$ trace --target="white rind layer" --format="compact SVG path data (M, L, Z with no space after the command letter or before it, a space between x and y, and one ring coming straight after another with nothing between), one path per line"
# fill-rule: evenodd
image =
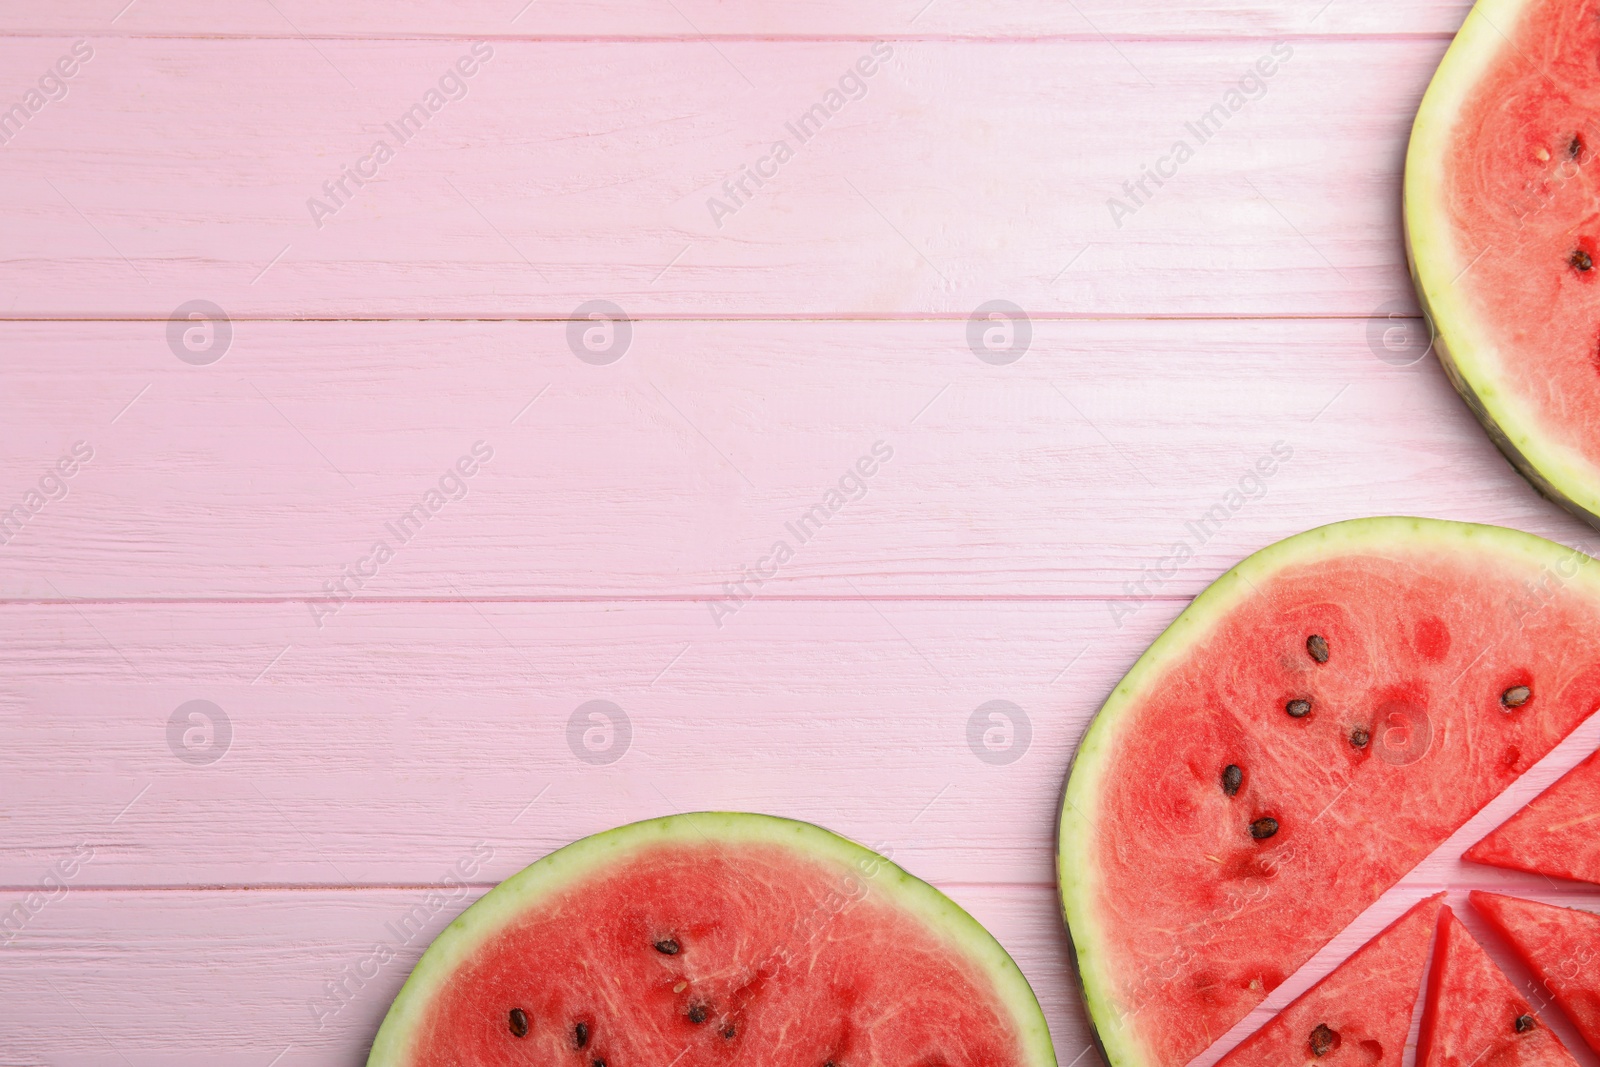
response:
M1024 1049L1025 1067L1057 1067L1048 1028L1033 991L1012 959L986 929L945 895L873 851L809 823L756 814L711 812L677 815L632 824L585 838L552 853L497 886L450 924L426 950L394 1002L374 1042L367 1067L411 1067L411 1047L431 1002L458 968L485 943L530 908L655 844L710 842L733 849L743 842L786 846L809 860L837 865L842 876L857 879L866 893L916 918L989 977L999 998L1011 1013Z
M1494 250L1461 248L1444 196L1446 166L1463 107L1488 70L1504 55L1522 17L1533 7L1534 0L1478 0L1446 53L1421 103L1409 143L1404 180L1404 214L1408 260L1421 305L1433 331L1434 349L1455 386L1503 454L1540 493L1600 528L1600 469L1576 449L1556 439L1531 405L1513 389L1504 368L1515 363L1519 355L1500 346L1459 283L1480 255L1494 255Z

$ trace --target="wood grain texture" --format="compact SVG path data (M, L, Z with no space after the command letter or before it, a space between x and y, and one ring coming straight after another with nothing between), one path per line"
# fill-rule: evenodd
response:
M498 881L537 854L618 823L686 810L751 809L807 819L892 851L912 871L942 881L1051 885L1059 793L1079 737L1106 694L1181 604L1151 604L1116 628L1110 602L756 602L715 630L699 603L349 605L318 632L301 605L35 605L7 607L0 690L8 745L0 758L10 825L0 845L0 885L31 886L57 857L86 841L95 855L76 879L82 885L417 884L433 881L481 838L499 850L483 877ZM1414 877L1503 887L1521 876L1459 864L1460 852L1600 744L1597 718L1446 845ZM982 707L997 699L1015 704L1007 764L980 759L968 732L999 726ZM231 731L183 738L168 722L191 699L215 702ZM614 733L582 739L593 699L622 708ZM183 752L221 754L212 764L185 762Z
M434 880L481 837L500 850L485 876L498 881L530 857L611 825L683 810L752 809L809 819L893 851L909 868L934 879L1051 885L1056 800L1078 733L1130 660L1178 607L1153 604L1112 637L1108 604L754 602L716 630L703 603L350 605L318 632L301 605L72 605L11 607L4 612L30 623L6 643L4 790L12 819L0 845L0 885L27 885L81 839L95 849L81 884L413 884ZM216 702L232 725L225 757L208 767L185 763L175 754L167 723L179 706L195 698ZM996 699L1017 703L1032 727L1009 766L982 762L968 745L968 723L980 705ZM586 763L568 725L581 706L599 698L619 705L631 726L589 746L626 754L609 764Z
M594 298L613 301L631 316L967 316L982 302L1004 298L1037 315L1366 315L1407 293L1397 194L1405 140L1417 102L1446 43L1442 39L1169 41L1039 40L898 43L852 101L837 86L859 61L877 62L869 42L727 41L717 54L682 42L499 42L463 90L403 141L388 129L471 53L467 42L162 39L105 40L69 83L68 97L43 108L5 145L0 187L12 222L0 236L0 315L165 318L184 302L207 298L237 317L561 317ZM43 74L70 47L68 38L0 38L0 66ZM803 139L787 129L813 106L838 108ZM748 166L768 174L763 186L724 191ZM360 168L371 180L329 192L345 167ZM1175 175L1157 187L1143 176L1146 166Z
M68 1063L87 1067L320 1065L359 1067L390 1001L428 940L481 889L466 890L428 919L428 887L387 890L212 892L71 891L45 909L23 937L0 950L0 995L6 1000L4 1063L21 1067ZM1062 1063L1094 1061L1053 891L1046 888L950 886L947 891L1004 942L1038 995ZM1375 907L1317 958L1342 959L1431 887L1418 886ZM1211 1064L1308 984L1316 963L1276 992L1197 1063ZM1471 916L1461 893L1451 899L1500 964L1525 985L1527 973ZM1557 1012L1545 1016L1586 1067L1597 1062ZM1523 887L1525 895L1570 907L1573 897L1544 887ZM410 915L422 923L422 933L409 941L395 930ZM338 999L327 988L343 980L349 993Z
M25 937L0 950L0 994L9 1009L0 1025L0 1063L23 1065L174 1065L359 1067L389 1003L428 940L479 890L463 895L426 922L425 933L408 944L393 929L428 899L425 890L208 893L71 892L44 911ZM1002 939L1036 989L1056 1040L1069 1059L1088 1044L1071 983L1065 936L1051 889L952 887L952 895ZM341 1003L326 992L326 983L344 978L353 993ZM105 945L118 945L116 969L98 965L97 958ZM394 953L386 967L371 962L379 945ZM365 974L364 984L346 976Z
M1254 549L1311 526L1366 514L1411 513L1506 524L1586 545L1588 530L1536 496L1494 450L1431 358L1400 368L1375 357L1372 339L1394 324L1378 321L1034 321L1031 350L1008 367L975 358L963 322L854 323L640 322L625 358L607 367L580 362L558 323L235 323L232 349L212 367L188 366L168 350L164 323L0 324L0 348L18 354L3 398L1 518L81 439L95 456L23 525L0 526L0 594L10 598L321 598L382 541L394 554L351 591L363 599L444 598L722 597L783 540L795 553L759 587L762 597L1188 597ZM418 531L397 524L479 440L495 456ZM879 441L894 452L825 523L804 519ZM1279 443L1292 454L1264 478L1255 467Z
M1505 523L1593 549L1593 534L1535 496L1493 450L1429 357L1421 360L1399 226L1399 175L1412 112L1467 0L1009 3L678 0L211 4L191 0L0 2L0 115L82 40L93 52L53 99L0 138L0 710L0 1066L356 1064L425 940L487 886L568 840L637 818L718 806L810 818L880 848L950 891L1010 948L1041 996L1063 1067L1093 1064L1052 885L1056 806L1076 741L1107 692L1188 598L1246 553L1304 528L1361 514L1410 513ZM1207 1065L1433 886L1489 888L1594 908L1585 889L1459 863L1459 852L1600 744L1596 719L1499 799L1198 1061ZM311 1007L480 842L494 854L344 1008ZM622 358L580 360L568 319L591 300L614 301L633 322ZM1031 338L1016 362L972 342L968 316L994 299L1020 306ZM168 316L195 299L219 304L230 340L219 362L171 340ZM827 95L879 39L893 54L803 142L784 127ZM482 40L493 54L405 139L388 129ZM881 440L894 454L804 539L791 530ZM1109 206L1181 137L1195 153L1117 225ZM781 137L795 154L737 201L721 189ZM1227 91L1280 42L1292 52L1253 99L1229 110ZM983 760L993 701L1010 701L1013 763ZM324 191L382 138L395 150L365 185ZM781 540L796 550L751 596L731 588ZM1256 483L1246 480L1277 444L1293 452ZM1223 105L1204 141L1185 126Z
M701 38L707 36L783 37L973 35L1025 38L1048 35L1156 35L1454 33L1470 4L1462 0L1407 0L1381 5L1342 0L1283 3L1213 0L1119 3L1115 0L1076 0L1071 5L1029 0L1014 3L893 0L864 6L839 0L800 0L785 4L680 0L667 4L635 0L603 4L587 0L508 0L466 3L432 0L327 5L311 0L276 0L270 5L216 5L197 0L134 3L69 0L44 6L9 0L0 4L0 33L65 35L290 36L381 38L395 36L597 36Z

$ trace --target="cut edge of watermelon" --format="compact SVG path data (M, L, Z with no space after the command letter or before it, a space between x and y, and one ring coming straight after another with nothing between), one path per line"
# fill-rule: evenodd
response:
M1443 958L1446 951L1446 941L1452 922L1460 923L1450 906L1446 903L1437 914L1433 952L1429 964L1429 972L1425 985L1424 1008L1418 1036L1418 1041L1414 1063L1418 1067L1423 1067L1428 1062L1435 1028L1434 1021L1444 976Z
M1595 878L1585 876L1571 869L1561 869L1522 857L1517 846L1519 840L1526 842L1526 825L1541 813L1544 801L1560 797L1565 788L1570 788L1590 774L1600 771L1600 749L1597 749L1464 852L1461 859L1473 863L1557 878L1583 884L1600 884Z
M465 960L529 906L629 856L635 849L659 843L754 843L783 845L818 860L835 863L884 895L884 899L922 920L928 928L942 935L993 980L998 998L1011 1013L1028 1067L1057 1067L1047 1023L1031 986L1007 951L979 922L943 893L875 852L813 824L769 815L732 812L699 812L641 821L587 837L550 853L493 888L446 927L422 955L391 1006L375 1038L367 1061L368 1067L403 1064L412 1039L434 997Z
M1518 1001L1523 1011L1537 1020L1537 1025L1550 1040L1545 1049L1551 1054L1545 1062L1577 1067L1577 1063L1556 1032L1549 1029L1540 1012L1518 991L1510 978L1447 904L1440 911L1415 1062L1416 1067L1430 1067L1434 1041L1438 1032L1440 1018L1450 1017L1439 1007L1443 996L1443 984L1450 968L1447 964L1451 939L1459 933L1462 943L1475 957L1470 963L1493 972L1509 994ZM1457 960L1456 968L1464 965Z
M1555 440L1544 430L1537 414L1505 385L1500 351L1472 305L1455 283L1474 259L1458 247L1440 193L1446 186L1444 171L1457 115L1484 73L1503 51L1519 17L1532 6L1533 0L1477 0L1447 51L1421 102L1408 145L1403 188L1405 237L1408 261L1421 307L1430 324L1434 348L1449 378L1504 456L1542 494L1600 528L1600 470L1579 452Z
M1092 916L1095 889L1092 864L1079 860L1089 855L1101 778L1128 709L1135 707L1151 684L1241 602L1254 594L1256 585L1285 567L1320 556L1370 547L1423 544L1430 539L1456 550L1474 544L1545 567L1554 567L1583 553L1530 534L1502 527L1424 518L1390 516L1342 521L1292 536L1251 554L1200 593L1143 654L1102 705L1083 736L1067 775L1057 839L1058 888L1082 995L1095 1044L1110 1067L1154 1067L1131 1029L1112 1024L1122 1016L1107 993L1115 985L1102 967L1098 932ZM1600 575L1579 564L1571 581L1588 587L1590 595L1600 597Z
M1592 1017L1582 1011L1582 990L1568 990L1566 979L1558 975L1552 977L1547 970L1548 963L1515 926L1514 916L1532 913L1566 913L1561 920L1568 924L1567 929L1575 929L1579 922L1600 923L1600 915L1583 909L1566 907L1495 892L1474 890L1468 895L1471 905L1503 942L1511 947L1515 956L1544 987L1579 1035L1595 1052L1600 1053L1600 1030L1595 1027ZM1561 992L1555 989L1555 981L1561 982ZM1566 915L1578 917L1576 921Z
M1418 901L1358 948L1321 979L1285 1006L1220 1060L1217 1067L1228 1067L1232 1064L1261 1059L1255 1050L1272 1042L1280 1021L1308 1004L1325 1002L1330 989L1345 993L1345 985L1357 977L1354 969L1370 963L1375 955L1382 952L1392 943L1388 940L1411 923L1427 915L1426 940L1421 941L1415 971L1406 987L1410 992L1409 1006L1404 1016L1407 1033L1424 988L1424 977L1431 955L1432 940L1438 928L1438 914L1445 907L1446 891L1440 891ZM1406 1033L1402 1033L1396 1051L1404 1049ZM1390 1062L1399 1063L1397 1054Z

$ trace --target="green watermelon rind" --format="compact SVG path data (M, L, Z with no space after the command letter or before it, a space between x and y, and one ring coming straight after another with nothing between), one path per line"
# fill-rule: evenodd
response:
M1057 1067L1048 1026L1032 988L1009 954L977 920L933 886L915 877L876 852L813 824L767 815L731 812L703 812L669 816L630 824L578 840L542 858L492 889L455 919L424 952L390 1008L372 1045L367 1067L401 1067L435 996L473 953L530 906L651 845L680 842L735 845L744 842L786 846L809 858L837 864L843 877L855 877L886 902L914 916L990 977L1001 1003L1010 1012L1025 1053L1024 1067Z
M1087 729L1074 758L1064 790L1058 834L1057 870L1060 901L1071 941L1080 989L1096 1042L1109 1067L1163 1067L1148 1056L1133 1028L1119 1024L1124 1016L1111 993L1115 985L1102 962L1104 935L1094 915L1096 885L1091 840L1100 786L1128 709L1137 707L1147 690L1271 576L1289 566L1328 556L1396 549L1410 553L1432 544L1446 551L1480 550L1525 563L1531 578L1542 575L1600 601L1600 569L1586 566L1591 560L1581 552L1530 534L1500 527L1412 517L1378 517L1337 522L1287 538L1252 554L1206 588L1153 643L1112 691Z
M1600 527L1600 468L1550 433L1535 410L1507 386L1500 368L1505 361L1471 301L1455 285L1479 253L1458 248L1441 192L1446 188L1443 171L1461 106L1505 47L1520 16L1532 6L1531 0L1478 0L1448 49L1421 102L1408 146L1404 182L1404 221L1408 263L1422 309L1430 324L1434 350L1452 383L1501 452L1539 493L1596 527Z

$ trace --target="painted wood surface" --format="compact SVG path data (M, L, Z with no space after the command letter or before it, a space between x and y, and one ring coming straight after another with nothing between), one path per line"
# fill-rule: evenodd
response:
M0 346L17 354L0 462L9 473L0 512L23 503L79 440L95 453L28 521L0 527L0 595L13 599L106 598L361 598L725 598L752 568L767 572L760 597L1189 597L1246 553L1305 528L1363 514L1410 513L1502 523L1585 544L1587 529L1537 497L1497 454L1430 357L1405 367L1384 360L1420 357L1418 322L1381 317L1349 320L1034 322L1028 352L1005 367L975 357L965 322L638 322L625 356L604 367L574 357L565 323L237 323L224 358L201 368L173 358L165 323L0 323ZM448 498L425 521L404 521L444 479ZM815 510L833 490L843 499L825 524ZM782 540L794 558L764 565ZM464 456L477 474L446 478ZM479 465L470 454L479 441L494 457Z
M72 79L5 144L0 183L11 223L0 236L0 315L166 318L188 300L208 299L235 317L568 317L590 300L610 300L630 316L967 316L988 300L1007 299L1035 316L1368 316L1407 295L1398 194L1405 136L1444 39L1219 40L741 41L718 45L729 64L700 43L511 41L475 46L465 41L333 41L140 38L102 41ZM72 46L69 38L0 38L0 67L44 75Z
M507 604L503 603L351 604L316 634L299 604L35 605L6 607L4 783L15 817L0 851L0 885L24 885L81 841L96 853L76 880L85 885L421 884L435 879L483 837L505 857L486 872L494 882L518 870L523 859L613 824L682 811L752 808L814 820L859 840L887 845L907 868L937 881L1052 885L1053 837L1062 779L1082 730L1128 666L1182 606L1167 600L1114 622L1125 601L754 602L713 631L703 603ZM1482 888L1514 876L1459 864L1458 854L1600 744L1598 718L1523 779L1418 872L1429 883L1470 876ZM984 759L968 735L993 700L1012 705L1004 763ZM204 700L206 722L183 709Z
M351 892L324 890L238 892L73 890L42 912L26 938L0 953L0 990L8 1006L24 1009L8 1020L5 1062L22 1067L66 1063L111 1067L161 1063L183 1067L360 1066L367 1043L424 945L446 922L442 912L426 919L428 891L424 886ZM1042 888L957 886L950 893L1003 941L1038 992L1063 1064L1094 1060L1067 961L1068 947L1052 891ZM1430 889L1418 885L1374 907L1364 923L1376 929ZM1243 1037L1302 989L1297 978L1286 984L1229 1037ZM1341 960L1362 943L1353 928L1333 942L1325 956ZM1554 1011L1551 1022L1587 1067L1595 1061ZM1488 943L1497 960L1521 980L1527 975L1499 944ZM1542 888L1525 895L1570 906L1571 896ZM116 968L86 966L115 945ZM457 892L457 909L482 890ZM407 940L409 916L423 932ZM328 990L342 981L349 992L340 998ZM1476 933L1485 936L1474 915L1463 914ZM1196 1063L1215 1062L1216 1051Z
M1499 522L1588 546L1593 535L1533 494L1499 458L1427 355L1400 247L1398 179L1412 110L1466 6L1461 0L997 3L583 3L207 4L184 0L0 5L0 112L85 43L63 85L0 146L0 822L0 906L26 902L59 863L75 872L0 950L0 1064L356 1064L422 943L474 895L559 844L630 819L714 806L807 817L883 848L968 906L1014 953L1044 1002L1063 1066L1092 1063L1052 886L1054 811L1077 738L1116 680L1191 596L1245 553L1306 527L1361 514L1410 513ZM1458 852L1600 743L1595 721L1491 806L1201 1060L1206 1065L1431 887L1486 887L1593 907L1582 889L1459 864ZM318 999L480 841L494 856L348 1005ZM1008 701L1013 762L981 760L967 731L989 702ZM737 201L719 187L788 138L795 154ZM394 151L365 185L323 191L386 137ZM733 589L782 539L797 549L759 588ZM385 129L433 89L443 102L405 140ZM1129 192L1182 138L1194 144L1172 178ZM1233 110L1227 95L1264 56L1275 72ZM784 127L817 103L829 111L803 142ZM814 516L831 489L845 500L825 524ZM1221 105L1204 141L1185 126ZM1252 478L1276 444L1292 454ZM991 300L1016 310L970 321Z
M756 0L674 0L673 4L633 0L601 5L580 0L510 0L464 3L430 0L328 5L312 0L275 0L271 5L219 5L193 0L69 0L46 6L10 0L0 5L0 21L16 33L45 34L326 37L456 36L479 37L545 36L702 38L732 36L781 37L964 35L1021 38L1051 35L1106 36L1288 34L1300 35L1453 33L1471 4L1458 0L1405 0L1381 5L1344 0L1295 0L1288 2L1221 0L1147 0L1133 5L1110 0L974 2L955 0L893 0L867 5L838 0L801 0L786 4L764 4Z
M472 881L485 887L568 839L628 820L687 810L742 806L816 820L881 847L973 906L1017 955L1044 1002L1065 1057L1085 1041L1056 910L1051 868L1057 792L1077 737L1120 673L1181 605L1165 600L1110 628L1111 602L752 602L713 640L690 642L702 603L517 604L350 605L309 645L299 604L10 605L4 649L7 829L0 878L23 902L57 864L77 858L64 900L49 900L0 952L0 995L30 1007L7 1040L67 1057L39 1062L111 1062L103 1043L153 1062L175 1052L168 1018L199 1016L182 1052L252 1063L287 1046L305 1062L355 1062L405 968L404 963L324 1026L308 1003L342 960L363 958L383 915L404 911L467 855L493 853ZM1459 852L1600 744L1597 718L1464 828L1268 1004L1277 1007L1432 886L1479 887L1593 902L1581 889L1460 863ZM996 766L972 749L968 725L993 700L1010 701L1016 761ZM53 1043L48 1023L85 1000L98 1006L101 1033ZM207 976L242 956L244 961L220 989ZM104 969L110 945L119 946L116 993ZM140 1011L155 987L162 1015ZM208 915L197 929L183 917L198 908Z

